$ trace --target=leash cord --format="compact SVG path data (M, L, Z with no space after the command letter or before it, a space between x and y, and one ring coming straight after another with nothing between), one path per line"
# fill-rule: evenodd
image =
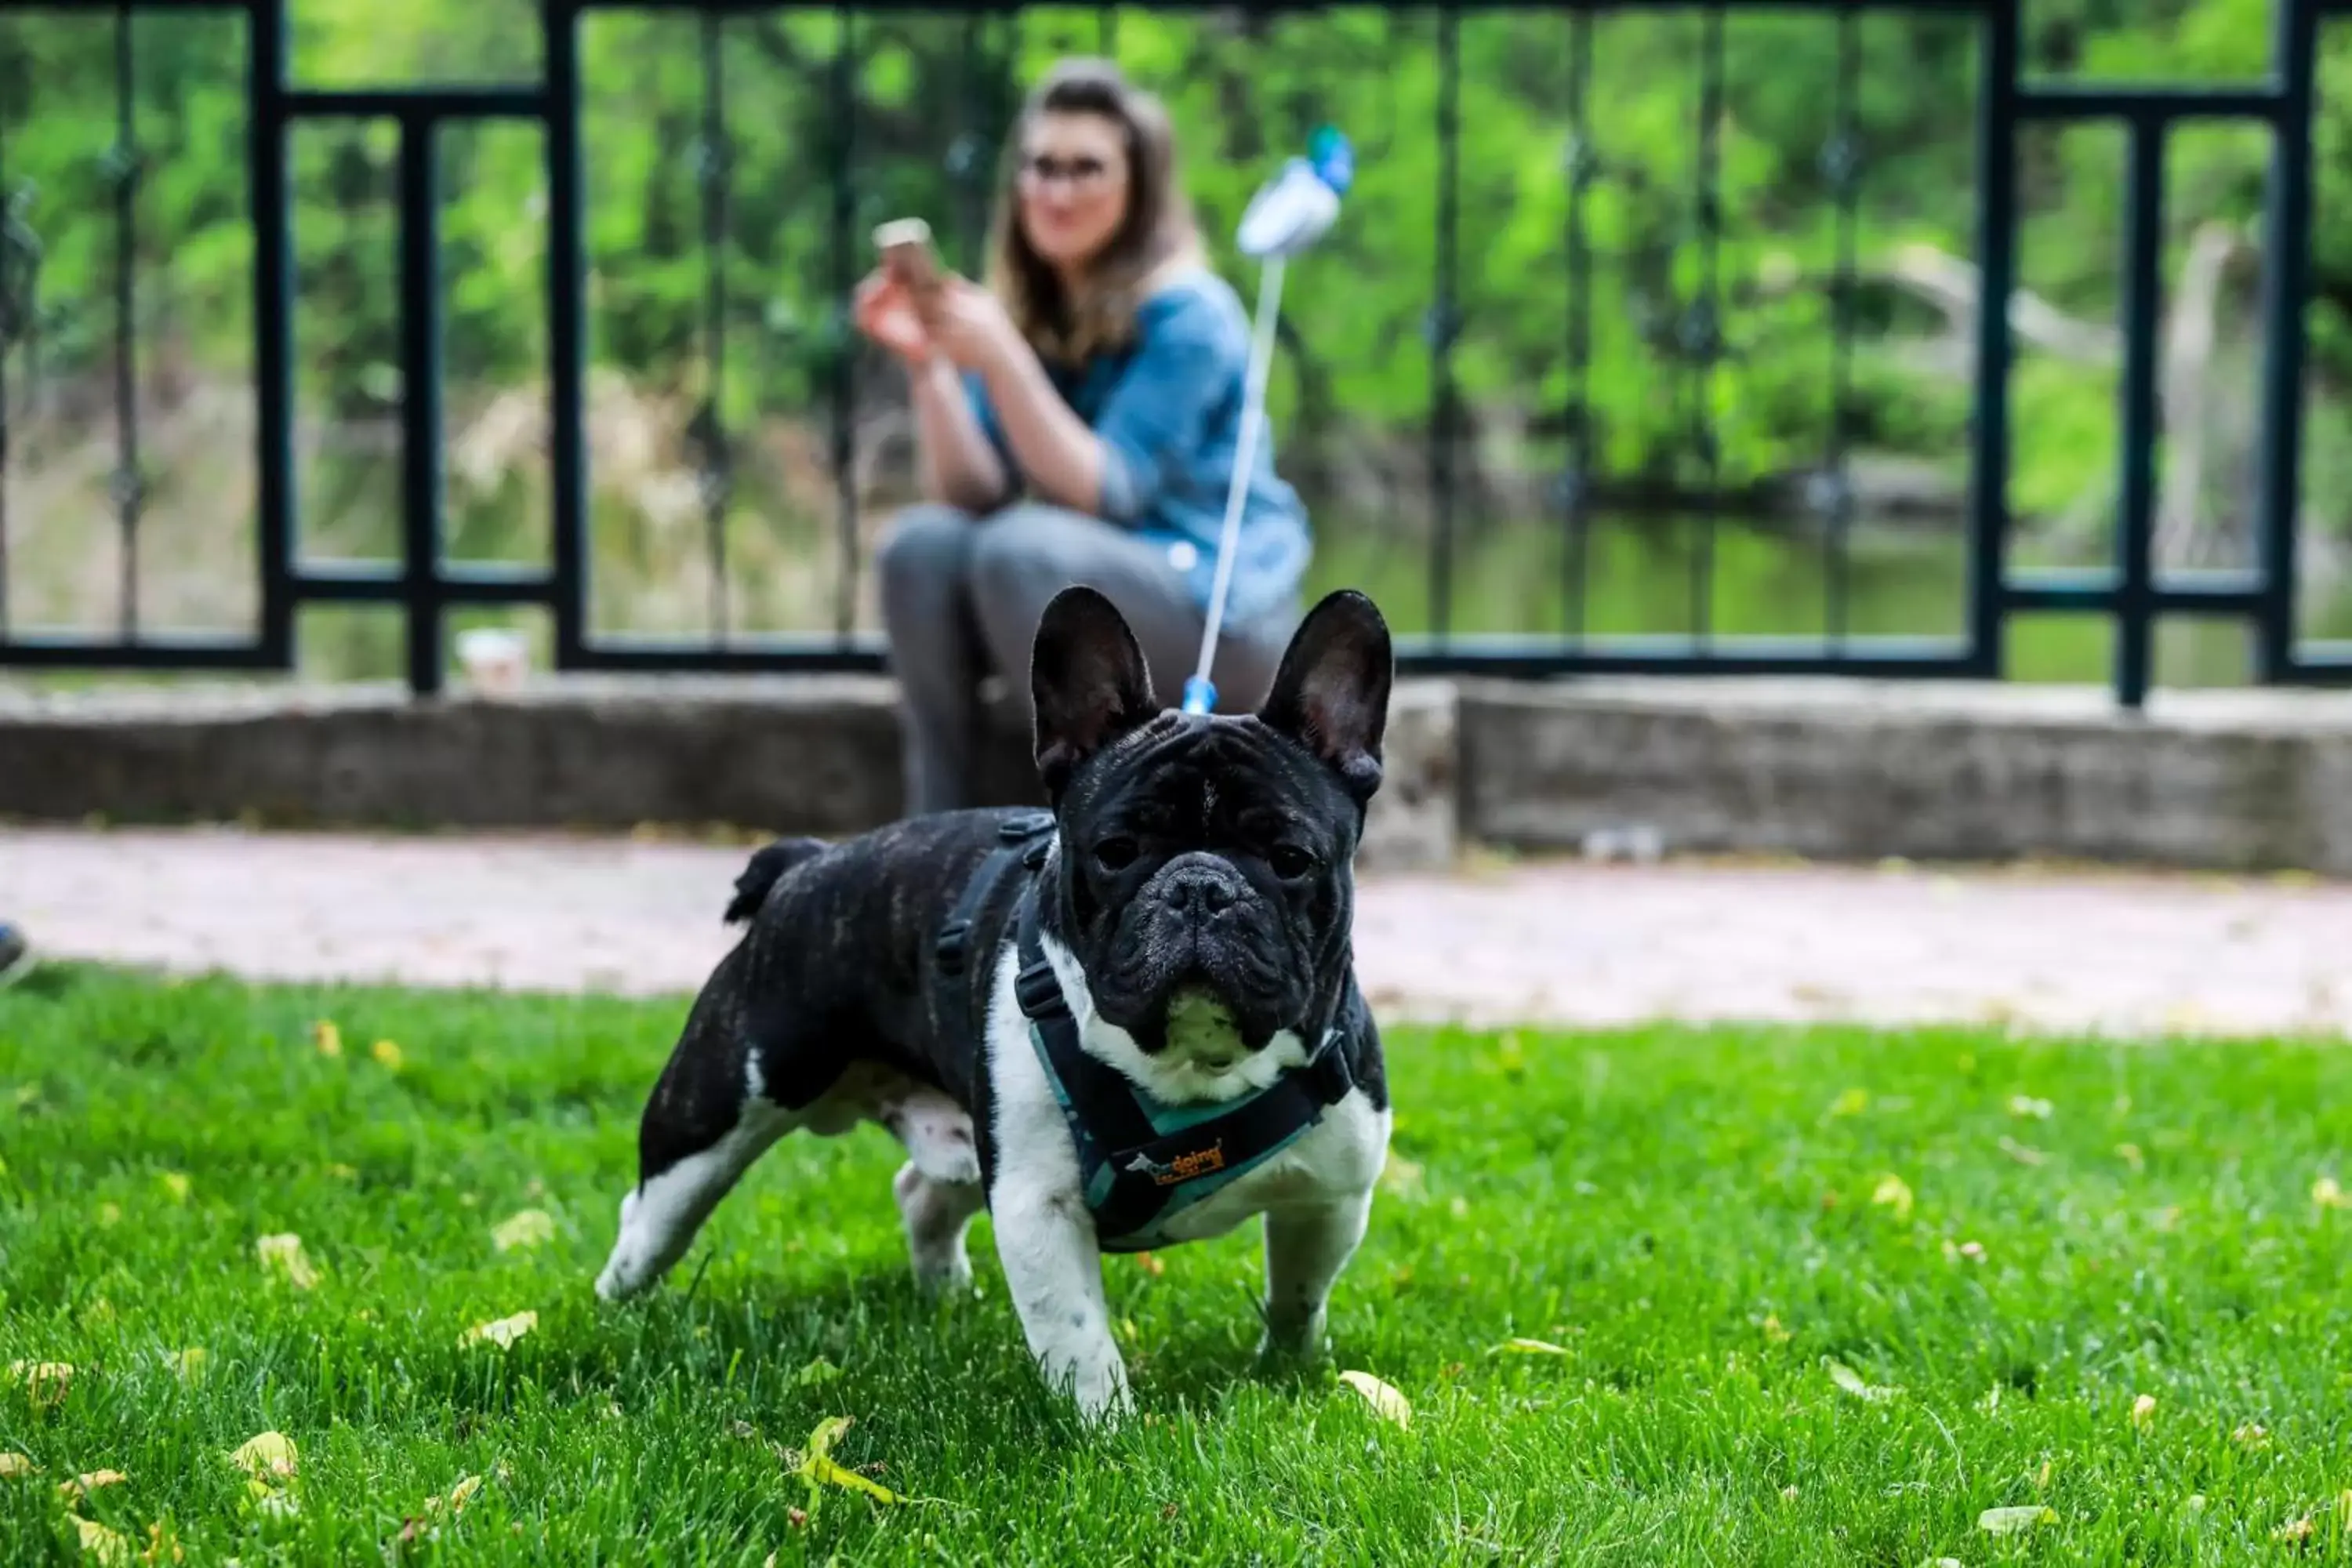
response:
M1183 707L1186 712L1206 713L1213 708L1216 695L1211 677L1237 552L1239 530L1255 461L1261 426L1266 423L1265 405L1277 325L1286 258L1278 251L1265 258L1261 273L1250 353L1245 376L1242 420L1197 670L1185 685Z

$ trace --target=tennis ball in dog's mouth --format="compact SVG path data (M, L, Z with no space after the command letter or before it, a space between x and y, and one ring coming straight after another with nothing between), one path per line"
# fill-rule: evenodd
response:
M1167 1020L1167 1040L1171 1051L1197 1059L1233 1061L1244 1053L1238 1028L1228 1008L1208 990L1188 985L1170 998Z

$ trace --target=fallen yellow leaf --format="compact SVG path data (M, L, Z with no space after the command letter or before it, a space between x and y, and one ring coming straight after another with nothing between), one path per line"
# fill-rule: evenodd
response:
M119 1532L77 1515L69 1515L84 1554L109 1567L130 1563L131 1548L129 1539Z
M1832 1360L1825 1363L1827 1372L1832 1383L1842 1391L1855 1398L1870 1403L1884 1403L1892 1399L1902 1391L1897 1387L1870 1384L1852 1369L1842 1363Z
M2054 1510L2040 1505L1986 1509L1979 1515L1978 1525L1980 1530L1995 1535L2006 1535L2024 1532L2042 1524L2055 1522L2058 1517Z
M257 1241L257 1253L265 1268L276 1271L296 1289L306 1290L312 1289L319 1283L320 1276L305 1253L299 1237L292 1232L260 1237Z
M20 1452L0 1450L0 1479L18 1479L32 1474L35 1468L29 1457Z
M1405 1396L1391 1384L1369 1373L1348 1369L1339 1373L1340 1381L1363 1397L1377 1415L1402 1428L1409 1428L1412 1410Z
M461 1510L484 1484L483 1478L477 1473L465 1477L454 1487L448 1496L448 1502L453 1511Z
M884 1486L839 1464L830 1457L833 1446L853 1423L849 1417L835 1416L825 1418L813 1430L794 1472L810 1488L813 1508L820 1488L829 1486L858 1491L887 1504L905 1500Z
M1833 1117L1850 1117L1861 1114L1868 1108L1870 1098L1866 1090L1857 1086L1843 1090L1831 1105L1828 1114Z
M1493 1353L1511 1353L1533 1355L1566 1355L1570 1353L1566 1348L1552 1342L1527 1337L1513 1337L1494 1348Z
M541 1209L529 1208L518 1212L494 1227L492 1233L495 1247L501 1252L537 1247L553 1238L555 1228L551 1216Z
M333 1021L321 1019L313 1024L312 1037L317 1050L321 1057L339 1058L342 1055L341 1037L338 1026Z
M378 1039L371 1047L371 1055L373 1060L389 1070L396 1072L402 1069L404 1058L401 1047L394 1042L389 1039Z
M184 1172L167 1171L159 1173L159 1180L169 1196L175 1202L184 1204L189 1198L191 1192L191 1180Z
M1897 1221L1907 1221L1913 1210L1914 1194L1906 1183L1897 1175L1889 1173L1882 1176L1874 1190L1871 1199L1872 1205L1890 1207Z
M538 1320L537 1311L527 1310L505 1318L488 1321L476 1326L460 1336L459 1344L463 1346L487 1342L505 1350L535 1329Z
M1789 1342L1793 1336L1790 1331L1784 1328L1775 1314L1768 1314L1761 1324L1762 1332L1769 1342L1777 1344Z
M148 1546L141 1552L141 1562L151 1565L159 1564L167 1561L173 1563L184 1562L185 1553L162 1522L150 1523L148 1531Z
M2304 1516L2275 1528L2272 1532L2272 1540L2296 1545L2308 1541L2317 1532L2311 1517Z
M230 1460L256 1479L270 1476L291 1478L299 1472L299 1451L294 1442L280 1432L270 1430L256 1435L232 1452Z
M70 1363L52 1362L33 1362L21 1360L11 1363L9 1369L10 1382L26 1385L30 1400L37 1405L57 1405L65 1397L77 1369Z
M82 1474L59 1483L57 1489L58 1495L70 1502L79 1499L97 1489L126 1482L129 1479L124 1472L109 1468Z
M2132 1424L2138 1426L2145 1426L2152 1421L2158 1403L2153 1395L2142 1394L2136 1398L2132 1406L2130 1417Z
M1166 1263L1153 1250L1144 1250L1135 1254L1139 1267L1154 1278L1165 1277Z
M184 1383L193 1385L202 1381L207 1370L208 1352L201 1347L191 1347L173 1352L167 1352L165 1359Z

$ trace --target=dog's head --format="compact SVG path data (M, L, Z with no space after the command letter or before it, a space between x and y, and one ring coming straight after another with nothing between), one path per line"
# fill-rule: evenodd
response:
M1373 602L1357 592L1335 592L1311 610L1291 640L1263 707L1249 716L1188 715L1160 709L1138 640L1111 602L1091 588L1070 587L1051 602L1036 633L1032 674L1037 763L1058 819L1058 937L1083 970L1097 1014L1164 1066L1222 1076L1278 1037L1320 1029L1335 1009L1351 965L1352 863L1368 806L1381 779L1381 744L1393 674L1391 636Z

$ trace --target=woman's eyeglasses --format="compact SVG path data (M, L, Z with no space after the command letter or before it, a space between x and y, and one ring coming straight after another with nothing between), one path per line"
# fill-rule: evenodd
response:
M1046 153L1026 155L1020 167L1019 179L1024 186L1035 188L1064 183L1077 190L1088 189L1100 184L1111 172L1108 164L1100 158L1087 153L1066 158Z

